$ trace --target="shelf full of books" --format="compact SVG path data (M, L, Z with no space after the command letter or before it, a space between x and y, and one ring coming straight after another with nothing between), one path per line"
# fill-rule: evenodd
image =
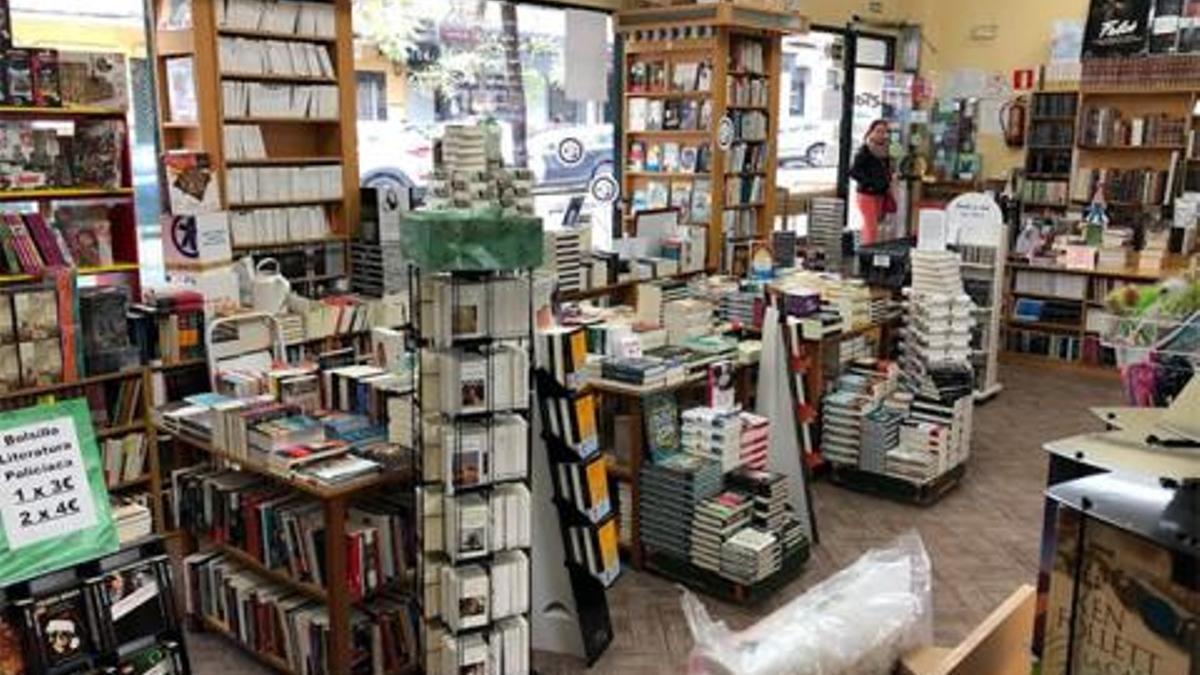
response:
M155 429L172 437L180 460L189 453L195 461L171 471L170 516L196 550L184 562L189 581L188 612L208 630L222 634L271 667L286 673L353 673L352 664L364 658L370 672L381 675L415 670L419 653L413 589L417 578L416 517L412 485L415 383L402 331L379 327L370 332L377 365L360 365L353 354L332 355L312 365L276 365L263 372L227 366L215 375L214 391L191 395L156 409ZM270 623L251 607L269 607L275 619ZM289 637L283 640L265 639L272 631Z
M1035 92L1032 96L1028 134L1029 140L1025 166L1026 180L1024 185L1023 202L1028 209L1065 209L1069 207L1069 186L1072 170L1072 154L1075 141L1075 125L1078 103L1078 94L1074 92Z
M186 166L200 161L217 187L217 209L224 212L233 246L240 255L269 248L272 252L311 252L314 244L328 244L310 259L322 258L315 275L310 264L298 273L284 272L310 290L319 290L348 273L348 247L343 245L357 227L359 202L354 113L355 92L349 5L322 0L283 3L254 0L163 0L156 14L160 109L165 112L160 134L167 162ZM326 266L324 258L338 258Z
M1071 200L1081 204L1090 204L1101 185L1109 207L1119 209L1166 206L1171 204L1184 181L1191 120L1195 96L1191 91L1095 90L1085 86L1080 93L1073 174L1071 178Z
M412 288L419 359L418 462L421 482L416 499L421 547L417 567L421 599L423 662L426 673L490 672L505 675L524 675L531 672L530 634L532 502L529 479L531 440L532 278L528 269L484 272L413 272Z
M680 223L708 227L707 267L717 269L728 242L766 237L773 225L775 204L774 185L777 149L780 47L782 34L803 29L803 18L795 16L795 25L762 25L757 10L743 7L737 17L722 6L705 9L712 21L682 21L679 13L695 9L674 7L628 11L617 14L617 28L625 43L622 138L620 150L623 194L627 196L626 232L632 232L638 213L662 209L676 209Z

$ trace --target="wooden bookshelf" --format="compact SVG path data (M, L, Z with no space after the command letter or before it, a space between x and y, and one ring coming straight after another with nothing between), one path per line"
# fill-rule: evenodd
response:
M616 30L624 46L621 130L618 169L627 206L624 215L625 231L629 233L637 210L651 188L660 196L665 186L668 206L683 203L669 194L676 185L689 184L687 203L690 210L697 181L708 180L708 218L697 220L689 217L684 221L707 227L707 268L719 268L726 244L723 226L726 209L753 232L732 233L766 239L773 228L776 195L775 178L779 124L778 116L782 35L807 32L808 22L801 14L723 3L623 10L616 15ZM762 148L761 171L726 170L726 151L720 147L721 119L764 116L766 120L764 139L743 141ZM631 149L636 142L647 156L652 145L660 150L666 142L697 148L706 144L709 150L708 170L694 173L676 170L657 173L644 165L634 171ZM708 126L694 129L631 129L630 103L639 99L637 105L695 107L698 128L700 107L709 105ZM708 63L709 84L707 90L690 85L676 87L673 79L677 66ZM758 198L727 204L727 185L734 179L759 181ZM734 103L729 96L734 82L747 86L753 81L756 87L765 82L765 100ZM632 82L631 72L661 63L665 77L662 87ZM762 46L762 63L747 69L734 56L742 43L756 43ZM749 219L736 212L752 211ZM645 208L661 208L663 204L648 204ZM741 139L740 129L734 139Z
M1076 136L1075 124L1078 111L1078 95L1074 92L1055 92L1039 91L1032 95L1027 133L1028 141L1025 165L1026 183L1022 197L1022 207L1036 210L1069 208L1069 184L1071 176L1073 147ZM1056 189L1062 191L1063 200L1055 200L1050 192Z
M192 0L192 25L186 29L160 29L155 30L156 64L159 85L158 100L163 119L159 130L163 151L186 150L207 152L221 185L222 207L231 210L251 210L319 205L326 213L331 235L344 240L353 234L359 215L358 170L356 128L356 97L350 3L330 1L335 13L335 34L329 37L269 32L218 25L215 6L219 0ZM342 169L340 198L242 202L229 199L228 172L232 168L336 166ZM310 118L287 115L239 115L235 110L226 115L223 86L227 82L258 82L275 85L330 85L337 88L338 115L327 118ZM219 39L230 38L305 43L328 51L337 77L240 72L220 66ZM170 103L166 77L168 58L190 57L197 104L197 121L180 123L169 120ZM254 125L260 129L266 152L264 158L228 158L225 142L225 124ZM344 252L347 274L350 262L348 249ZM159 25L157 13L162 9L156 6L155 26ZM260 247L236 246L240 250Z

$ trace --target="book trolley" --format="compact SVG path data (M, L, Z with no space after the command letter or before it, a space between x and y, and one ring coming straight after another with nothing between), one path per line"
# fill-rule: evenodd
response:
M531 380L533 295L531 269L468 271L432 271L413 264L410 270L415 345L419 348L417 461L420 483L417 492L421 629L425 673L489 672L504 675L531 673L530 624L532 529L530 516ZM505 303L508 312L493 311L499 301Z

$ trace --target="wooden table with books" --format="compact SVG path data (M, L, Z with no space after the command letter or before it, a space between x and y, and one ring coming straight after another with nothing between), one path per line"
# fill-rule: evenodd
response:
M587 377L582 379L582 387L600 396L612 397L628 419L627 457L622 459L612 452L607 453L606 462L609 477L628 486L628 492L619 489L621 508L630 515L622 518L621 532L629 531L628 537L622 533L620 547L627 555L634 568L642 569L644 565L644 552L640 542L638 509L639 489L637 478L646 459L648 446L652 456L657 442L648 431L656 419L669 415L677 416L680 406L676 397L679 393L707 383L707 370L697 370L656 384L642 385L601 377ZM750 387L752 380L738 377L738 401L747 401L752 394ZM755 371L757 365L735 362L735 372L745 376Z

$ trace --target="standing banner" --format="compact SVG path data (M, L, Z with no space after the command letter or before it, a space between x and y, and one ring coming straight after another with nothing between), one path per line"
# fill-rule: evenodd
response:
M5 586L116 551L119 547L89 409L84 398L65 402L0 413L0 587Z
M1150 0L1091 0L1083 43L1082 58L1098 58L1138 54L1145 50L1148 40L1150 5Z

